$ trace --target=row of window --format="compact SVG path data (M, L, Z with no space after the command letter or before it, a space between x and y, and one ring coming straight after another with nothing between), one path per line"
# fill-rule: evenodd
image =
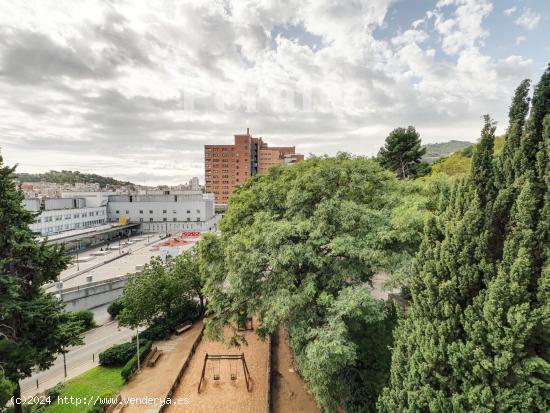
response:
M68 230L88 228L100 225L105 223L105 219L101 219L97 220L92 220L81 223L75 223L60 225L52 226L44 228L41 233L44 235L49 235L57 233Z
M191 218L187 217L186 221L184 222L191 222ZM163 218L162 221L164 222L168 222L168 220L167 218ZM172 221L174 222L178 222L178 220L177 218L173 218ZM149 222L155 222L153 218L149 218ZM200 222L201 221L199 217L197 217L196 220L196 222ZM144 222L144 219L142 218L140 218L140 222Z
M200 214L202 210L198 209L197 208L196 213ZM125 212L126 215L129 215L131 211L127 210ZM116 214L120 214L120 210L116 210L115 213ZM143 214L144 213L143 210L139 210L139 214ZM153 214L154 212L153 210L149 210L149 214ZM163 210L162 212L163 214L167 214L167 210ZM173 214L177 214L177 210L172 210ZM186 213L189 214L191 213L191 210L186 210Z
M36 218L36 223L40 223L44 222L44 223L56 221L62 221L63 219L68 220L72 219L76 219L95 216L105 216L105 211L101 211L95 211L71 214L64 214L63 216L59 215L53 216L43 216L45 217L40 216Z

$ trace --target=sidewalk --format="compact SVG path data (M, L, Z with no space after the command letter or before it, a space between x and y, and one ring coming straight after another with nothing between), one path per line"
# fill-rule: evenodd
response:
M174 335L168 340L154 343L152 347L157 346L158 349L164 352L154 367L150 367L142 366L142 370L127 383L121 390L121 396L124 398L142 398L146 397L157 398L157 400L164 399L175 380L184 362L192 347L195 340L201 332L203 323L202 320L195 323L191 329L180 335ZM155 404L147 405L131 404L124 408L124 413L141 413L149 411L154 411L161 406L157 401Z

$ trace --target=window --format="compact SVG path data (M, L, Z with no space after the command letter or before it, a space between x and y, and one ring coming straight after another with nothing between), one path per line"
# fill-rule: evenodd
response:
M144 221L143 218L140 218L140 222L143 222Z
M153 222L153 218L150 218L149 221L152 222Z
M198 216L196 219L197 222L200 222L200 218Z
M190 217L187 217L187 222L190 222L191 221Z
M127 210L124 212L128 215L129 214L129 210Z
M175 216L173 219L173 222L177 222L177 218Z
M167 212L167 210L163 210L163 214L166 214Z
M176 214L178 212L175 210L173 210L173 214Z
M199 215L201 211L200 210L200 209L197 209L196 211Z
M116 210L115 213L118 214L120 213L119 210Z
M75 214L74 213L73 218L79 218L80 216L80 214Z
M142 214L143 214L143 210L140 210L139 213Z
M149 214L153 214L153 210L149 210Z
M186 211L188 215L189 214L192 212L189 210Z

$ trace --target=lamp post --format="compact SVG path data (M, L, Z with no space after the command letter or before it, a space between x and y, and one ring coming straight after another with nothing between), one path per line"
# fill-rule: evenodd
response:
M137 370L140 371L140 359L139 334L139 327L136 327L136 338L137 356Z

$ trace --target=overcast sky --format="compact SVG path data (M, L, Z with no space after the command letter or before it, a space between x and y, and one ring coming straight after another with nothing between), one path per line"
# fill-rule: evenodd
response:
M482 114L489 113L499 121L499 133L505 129L510 95L522 78L538 79L550 59L550 0L334 0L86 1L0 1L0 150L7 164L19 163L21 173L65 169L97 173L144 184L178 184L196 175L203 181L203 144L232 142L232 134L245 132L247 128L271 144L295 145L300 153L333 154L340 150L373 156L389 132L396 126L416 125L424 142L440 142L452 139L475 140L479 134Z

